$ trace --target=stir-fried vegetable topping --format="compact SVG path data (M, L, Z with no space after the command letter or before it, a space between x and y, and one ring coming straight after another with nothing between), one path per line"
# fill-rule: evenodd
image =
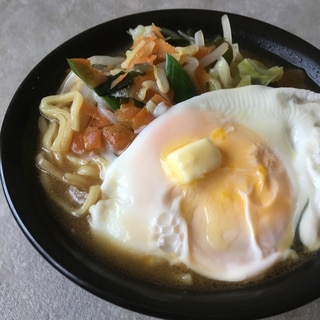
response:
M188 99L194 96L199 95L190 77L186 71L180 63L172 56L168 54L166 58L166 72L170 86L174 89L174 101L177 103Z
M88 59L74 58L67 60L72 72L78 76L93 92L104 100L104 106L99 108L98 113L102 116L109 112L114 113L111 123L102 128L92 129L92 122L83 131L83 139L90 141L89 146L102 146L105 138L105 145L111 145L114 152L118 154L122 152L144 126L175 104L207 91L256 84L268 85L273 82L279 81L283 74L283 68L278 66L267 68L259 61L242 57L237 43L232 43L232 36L230 24L227 16L222 16L223 35L215 39L206 40L201 30L194 32L174 31L154 25L146 26L139 25L134 29L128 30L134 43L122 59L111 57L93 57ZM84 143L77 149L78 142L73 144L75 152L85 152L93 150L85 147ZM93 143L94 138L99 139L99 143Z
M238 65L239 73L241 78L250 77L250 83L255 84L265 85L269 85L270 83L279 81L283 75L283 68L281 67L275 66L268 69L260 62L252 59L246 58L241 61Z

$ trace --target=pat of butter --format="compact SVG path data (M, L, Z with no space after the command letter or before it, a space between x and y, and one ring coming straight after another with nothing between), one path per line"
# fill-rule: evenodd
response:
M205 138L190 143L179 148L168 154L166 158L161 161L164 171L168 178L177 184L187 184L203 177L207 173L219 167L221 162L221 155L219 150L210 139Z

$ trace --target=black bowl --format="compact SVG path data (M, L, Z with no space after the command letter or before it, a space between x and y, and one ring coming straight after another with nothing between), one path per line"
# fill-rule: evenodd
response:
M221 16L225 13L212 11L187 9L176 9L141 13L121 18L101 24L78 35L63 44L48 55L33 69L19 87L8 108L1 131L1 178L5 195L11 210L20 227L37 250L55 267L63 274L82 287L102 298L123 307L139 312L155 316L167 318L198 319L221 318L253 318L264 317L283 312L300 306L320 296L320 256L316 254L294 269L260 284L234 289L217 289L200 293L191 291L163 287L136 279L102 263L96 259L69 236L54 218L54 208L50 205L38 180L34 159L36 149L38 108L41 98L55 92L64 77L67 68L66 57L86 57L102 54L115 54L130 45L131 37L127 34L127 30L139 24L149 24L153 22L163 27L174 29L202 29L206 35L221 34ZM305 70L311 84L316 91L320 91L320 54L319 50L293 35L278 28L256 20L233 14L228 14L231 23L234 41L239 43L241 47L271 56L278 64L294 66Z

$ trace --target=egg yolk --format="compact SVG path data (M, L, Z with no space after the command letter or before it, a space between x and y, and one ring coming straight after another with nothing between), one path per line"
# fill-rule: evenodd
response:
M293 235L290 225L292 214L292 195L290 182L286 171L282 163L268 146L263 143L256 135L247 129L235 124L230 124L223 127L218 127L211 132L209 139L218 147L221 154L221 162L219 166L206 174L203 178L179 187L182 191L181 212L188 224L188 239L190 258L195 264L202 263L201 268L210 267L210 260L218 258L224 268L236 255L238 261L246 262L266 257L276 251L282 251L291 246Z

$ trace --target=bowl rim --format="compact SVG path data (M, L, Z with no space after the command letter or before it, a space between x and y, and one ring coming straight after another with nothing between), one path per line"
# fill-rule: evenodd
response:
M31 204L31 199L35 200L44 197L34 176L35 172L30 155L28 137L35 138L37 133L32 120L37 114L37 109L34 105L32 110L22 110L17 107L23 101L22 96L27 92L31 92L31 98L25 97L28 103L36 100L34 96L40 97L44 86L42 79L49 68L43 65L63 60L65 53L71 54L79 49L79 44L85 40L92 42L92 35L97 35L109 28L128 26L131 23L139 21L168 21L188 18L193 21L203 20L203 26L206 30L211 17L217 19L226 13L232 24L241 28L232 29L234 37L274 55L290 64L305 69L311 80L319 87L320 83L320 51L312 45L290 33L270 24L251 18L232 13L200 9L164 9L166 10L147 11L117 18L97 25L84 31L64 42L45 57L36 65L21 83L8 106L2 125L0 139L0 171L2 187L11 212L26 237L42 256L61 273L84 289L112 303L131 310L157 317L176 319L180 318L187 319L208 319L214 316L226 319L233 318L235 314L248 318L266 317L293 309L320 297L320 279L317 281L317 273L320 269L320 260L317 254L291 272L265 282L263 286L259 285L232 289L218 289L211 292L197 292L163 287L133 278L113 269L107 270L67 235L59 236L64 233L60 225L46 213L53 209L46 203L39 201ZM55 79L46 84L47 93L57 88L58 75L68 68L65 62L55 68ZM98 36L97 52L103 50L103 44ZM22 127L16 134L13 130L12 123ZM83 56L88 56L93 48L83 49ZM46 232L39 230L37 219L41 221L41 225ZM178 24L174 21L167 24ZM92 276L89 271L95 271Z

